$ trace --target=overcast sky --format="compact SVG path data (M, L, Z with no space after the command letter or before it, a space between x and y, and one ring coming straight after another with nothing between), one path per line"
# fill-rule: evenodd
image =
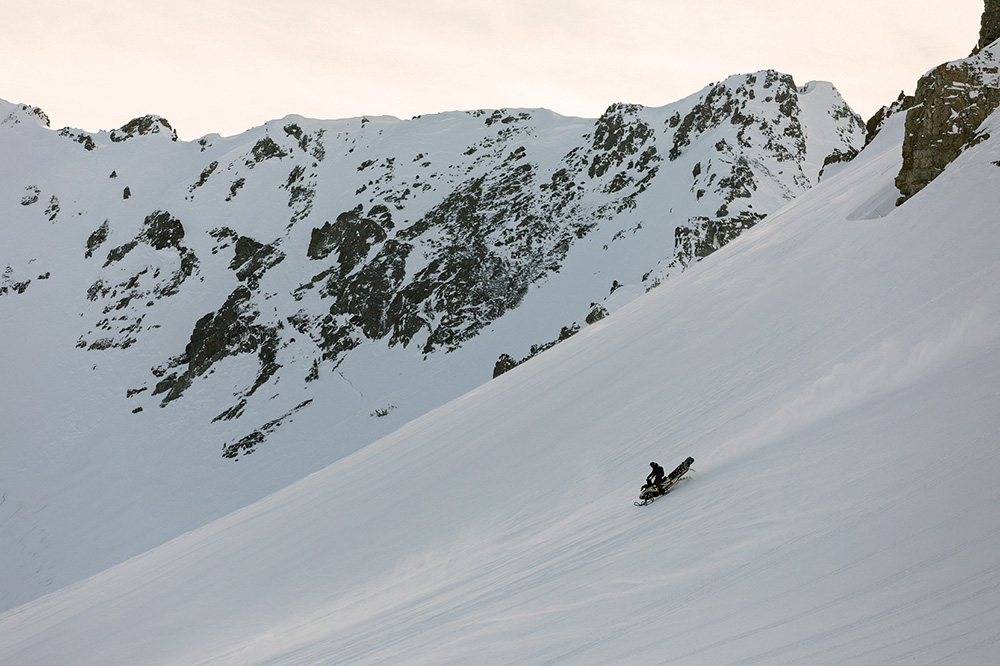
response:
M977 40L983 0L841 0L837 3L803 0L275 0L45 0L39 3L0 0L4 7L0 24L0 98L42 107L56 129L67 126L92 131L117 128L138 115L157 114L168 119L184 140L215 132L228 136L291 113L325 119L372 115L411 116L445 111L508 107L545 107L564 115L598 117L611 102L633 102L656 107L675 101L731 74L774 68L792 75L800 86L810 80L830 80L865 119L904 90L912 92L918 77L939 63L967 56Z

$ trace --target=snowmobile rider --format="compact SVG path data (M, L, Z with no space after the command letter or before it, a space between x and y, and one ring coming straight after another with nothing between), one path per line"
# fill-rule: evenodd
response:
M652 469L651 473L647 476L646 483L646 487L654 485L660 488L664 480L665 473L663 468L655 462L650 462L650 466Z

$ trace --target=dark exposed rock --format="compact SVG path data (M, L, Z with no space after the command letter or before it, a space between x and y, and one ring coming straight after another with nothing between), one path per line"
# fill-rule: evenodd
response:
M321 296L333 300L328 314L319 321L313 334L328 360L335 360L363 339L388 338L390 345L408 345L419 333L427 336L421 347L425 354L439 348L452 349L477 333L482 327L519 303L529 285L547 265L553 267L569 247L568 240L559 235L577 231L561 230L556 220L537 214L539 202L533 194L534 167L523 160L523 151L512 151L492 177L473 178L457 187L417 222L395 231L390 212L385 206L375 206L365 215L361 206L340 215L336 221L313 230L308 255L312 260L322 260L336 252L336 263L297 291L297 295L322 280ZM405 284L407 261L419 238L429 260Z
M247 236L240 236L236 238L235 255L230 265L230 270L236 270L252 259L265 245Z
M101 226L90 235L87 242L87 250L85 254L86 259L92 257L95 250L106 241L109 233L109 221L106 219Z
M675 231L675 259L681 266L686 266L707 256L757 224L765 216L751 211L745 211L737 215L714 219L700 216L691 218L686 225L678 226Z
M202 171L197 181L189 187L189 191L192 191L199 187L203 186L211 175L217 169L219 164L218 161L213 161Z
M259 429L242 438L238 441L225 447L222 455L226 458L236 458L240 455L247 455L254 452L257 446L264 442L267 435L274 431L297 412L311 403L311 399L303 402L279 417L267 423Z
M984 11L981 18L981 27L978 45L979 49L985 48L1000 38L1000 0L985 0L985 4Z
M110 250L103 267L123 261L128 254L142 243L158 250L174 249L177 254L167 253L162 259L163 263L143 267L128 277L113 283L100 278L87 289L87 299L93 301L108 300L101 313L110 317L97 322L96 329L114 334L102 336L113 342L106 345L90 348L128 347L135 341L143 316L127 308L133 301L142 300L149 304L155 299L175 295L184 282L198 271L200 263L194 252L183 244L184 230L181 222L165 211L156 211L145 218L142 231L133 239ZM88 238L88 257L104 242L108 235L107 221ZM166 273L162 270L165 266L174 268Z
M40 123L46 127L50 127L50 120L47 115L41 108L24 104L20 104L5 118L0 118L0 124L12 123L16 125L25 120L32 120Z
M914 101L914 97L906 95L905 92L901 91L896 101L890 105L884 106L869 119L866 124L866 136L865 145L867 145L878 135L888 118L897 113L906 111L913 106Z
M903 164L895 182L902 195L896 203L901 204L933 180L967 147L982 139L977 132L981 124L1000 104L1000 77L993 47L987 47L972 57L939 66L921 78L914 96L914 106L907 111L903 153Z
M590 325L595 323L608 316L608 311L604 306L594 303L590 312L584 320Z
M12 293L23 294L30 284L31 280L27 280L19 281L14 279L14 268L8 264L0 278L0 296Z
M380 243L386 240L388 231L393 228L391 215L385 206L376 206L371 209L366 217L362 215L363 208L359 205L353 210L340 214L334 223L326 222L322 227L313 229L307 254L310 259L317 260L325 258L336 249L340 266L340 273L345 276L362 260L366 257L373 244Z
M185 232L179 219L173 218L168 211L156 211L145 218L144 222L145 228L138 238L147 243L157 250L169 248L179 249Z
M281 367L276 361L279 339L276 328L258 323L259 313L253 305L251 290L244 286L240 286L230 294L226 301L217 311L207 314L198 320L183 354L170 362L170 367L187 366L184 370L173 373L158 383L152 394L166 393L161 404L165 405L181 396L190 385L195 377L203 375L217 362L234 355L256 353L261 365L256 381L246 394L250 395L273 375Z
M76 132L68 128L65 128L59 131L59 136L69 138L83 146L86 150L91 151L96 150L96 145L91 135L80 132Z
M245 178L242 177L235 180L231 183L230 189L230 193L228 197L226 197L226 201L230 201L238 192L245 184Z
M528 287L542 272L543 243L552 242L547 222L530 214L531 194L524 181L532 179L532 171L527 164L501 174L490 183L484 178L476 179L457 189L423 218L421 226L443 232L442 238L432 243L437 250L435 258L413 278L394 301L393 310L400 316L401 326L394 331L393 340L405 343L426 323L430 333L423 349L426 354L438 347L452 348L473 336L485 325L519 303ZM434 323L426 316L428 311L437 315Z
M325 289L325 293L335 293L335 300L330 310L331 314L339 315L355 326L369 339L378 339L394 334L392 339L402 341L406 333L404 323L407 319L403 303L397 293L406 273L406 259L412 249L411 245L389 239L374 258L344 282L344 288L334 288L333 283L338 278L331 278Z
M588 171L589 178L600 178L611 169L620 167L629 159L637 155L638 172L644 172L650 164L659 161L655 146L650 145L640 156L640 151L653 136L654 131L648 124L640 120L636 114L643 108L639 105L629 104L614 104L597 121L591 146L594 152ZM619 192L630 182L624 172L619 172L606 188L607 193Z
M269 137L264 137L257 142L251 150L253 156L253 160L248 160L246 165L252 165L268 159L275 158L281 159L289 154L279 146L274 140Z
M516 367L519 364L508 354L504 353L499 356L493 371L493 379Z
M316 186L315 173L310 174L309 178L305 178L306 170L303 165L296 165L291 171L285 184L280 187L289 191L289 197L288 206L294 210L289 226L293 225L298 221L308 216L312 209L313 200L316 194ZM309 135L303 135L304 140Z
M167 133L170 137L172 141L177 141L177 135L175 131L167 120L161 117L153 115L148 115L134 119L120 128L111 131L110 136L111 140L115 142L119 142L127 140L137 136L163 133Z
M138 246L138 240L132 240L111 250L108 255L104 267L106 267L121 260L132 250Z
M285 254L272 245L265 245L247 236L239 236L235 245L235 255L229 267L236 272L238 279L246 283L250 289L257 289L260 279L266 271L284 260Z
M748 135L747 131L758 120L748 111L748 104L757 98L758 75L747 75L745 84L734 88L722 83L712 86L705 98L678 122L669 156L670 161L676 160L695 139L710 129L724 125L731 125L744 129L737 134L738 140L742 146ZM777 106L778 116L773 124L766 124L759 127L767 138L766 148L782 160L791 160L802 156L805 151L805 142L799 119L798 90L791 76L771 70L764 70L760 89L764 96L764 102ZM781 135L795 140L793 150L787 149Z
M557 339L544 343L531 345L530 351L528 355L518 361L514 360L508 353L501 354L496 363L493 372L493 378L495 378L519 365L524 363L532 358L553 347L559 343L568 339L580 331L580 324L575 323L570 326L563 326ZM603 315L598 318L602 318L607 314L606 309ZM595 308L603 308L595 304Z
M212 364L234 353L247 353L255 350L257 346L253 333L253 322L255 318L250 303L253 294L247 287L239 287L233 291L219 310L202 317L196 324L190 340L185 349L184 359L191 373L197 375L203 374Z
M49 204L45 210L45 214L50 222L55 221L60 210L60 204L58 199L54 194L50 199Z
M827 167L834 164L840 164L850 162L859 154L859 150L855 148L850 149L845 151L838 149L824 158L823 167L820 172L820 177L822 177Z
M20 202L22 206L28 206L38 202L41 191L37 186L29 186L25 188L26 193L22 198Z

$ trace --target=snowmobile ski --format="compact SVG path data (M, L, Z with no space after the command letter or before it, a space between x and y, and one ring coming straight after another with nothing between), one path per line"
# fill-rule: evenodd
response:
M682 479L678 479L667 484L664 484L662 493L652 494L640 501L635 501L634 506L645 506L664 496L673 490L673 488L677 483L689 481L691 477L685 477ZM691 471L696 471L692 469Z

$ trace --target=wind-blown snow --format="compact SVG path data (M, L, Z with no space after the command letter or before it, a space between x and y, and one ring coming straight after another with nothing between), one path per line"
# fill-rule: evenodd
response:
M0 615L0 661L6 664L573 664L644 663L711 664L985 664L1000 661L1000 450L1000 275L997 180L1000 140L989 140L966 152L928 187L900 208L885 209L880 199L898 168L902 117L896 116L855 162L704 261L564 343L288 488L87 580ZM690 454L696 471L670 495L645 508L631 506L651 459L670 469ZM319 438L324 425L314 420L296 427ZM997 136L1000 118L993 116L985 129Z

